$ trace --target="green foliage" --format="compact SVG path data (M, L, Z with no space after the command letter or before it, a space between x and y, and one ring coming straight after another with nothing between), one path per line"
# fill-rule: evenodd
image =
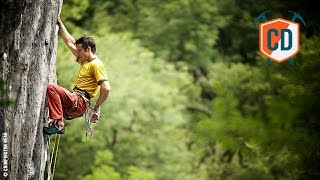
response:
M107 180L105 179L112 180L120 180L120 174L115 171L114 168L107 166L102 166L100 167L99 167L94 170L92 175L88 175L83 178L83 180Z
M95 159L94 166L92 166L92 173L93 174L87 175L82 179L85 180L103 180L107 179L114 180L120 180L120 174L117 172L115 170L112 166L111 164L113 160L113 156L111 151L106 150L104 151L98 151L95 155Z
M128 169L128 173L129 175L128 180L155 180L156 178L155 179L155 175L154 173L139 169L140 168L133 167L129 167Z
M105 164L109 164L112 163L113 159L113 155L112 152L111 152L107 150L103 151L100 151L96 153L96 156L94 164L96 166L100 166Z
M85 13L89 6L89 0L68 0L63 3L63 8L61 12L61 16L63 20L68 20L65 22L69 25L70 25L69 22L77 23L78 22L84 17Z
M187 61L193 71L201 69L206 70L206 68L217 54L213 48L218 38L218 28L223 27L226 23L228 16L224 17L220 14L220 9L226 7L228 3L232 3L232 0L227 1L207 1L203 0L193 1L178 0L174 1L152 1L141 0L137 1L109 1L104 4L105 10L112 18L103 19L111 25L112 30L117 31L126 31L130 30L134 33L134 37L141 40L142 44L154 52L157 57L173 61Z
M218 156L227 162L226 168L221 171L225 173L210 175L216 177L236 179L247 178L258 176L265 177L285 178L292 178L302 175L302 171L297 169L304 163L302 154L307 153L305 148L299 148L312 144L311 149L318 147L318 143L314 144L315 138L304 133L307 133L304 128L296 126L295 122L299 116L299 109L293 106L291 102L287 100L288 96L287 92L289 83L292 87L292 83L280 73L275 73L269 76L261 69L241 64L234 64L228 65L221 63L216 63L210 69L207 82L209 87L213 89L217 96L211 102L212 116L201 119L195 126L195 141L200 147L209 145L210 147L217 143L221 143L225 150L225 154ZM239 172L236 167L229 167L232 160L240 154L241 158L236 161L241 164ZM282 94L281 96L275 95L274 92ZM218 151L214 147L210 151ZM298 147L297 144L305 144ZM205 151L203 156L209 152ZM255 152L256 156L252 156Z
M263 81L264 77L261 71L252 67L240 64L232 64L229 66L222 63L216 63L211 67L207 82L209 87L213 89L216 94L216 96L210 104L210 108L213 112L212 116L204 118L196 124L196 134L197 142L201 144L214 144L218 142L222 143L224 147L232 153L241 150L241 153L251 153L246 145L247 142L255 140L261 140L260 138L265 133L264 122L260 120L263 109L261 112L259 106L264 106L263 100L264 98L261 94L265 93L265 97L270 90L270 85L266 82Z

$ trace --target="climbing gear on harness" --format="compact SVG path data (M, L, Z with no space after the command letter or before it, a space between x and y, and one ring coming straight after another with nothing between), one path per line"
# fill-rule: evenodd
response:
M93 107L89 105L87 108L87 109L84 115L86 131L86 138L88 137L88 133L92 139L93 137L93 132L91 127L91 123L97 123L100 117L99 113L96 112ZM94 118L92 117L97 116Z
M93 132L91 126L91 122L93 121L91 121L93 113L95 113L95 112L92 106L89 105L87 108L87 109L84 115L85 122L86 134L86 138L88 138L88 133L92 139L93 137Z
M86 131L86 138L88 138L88 134L92 139L93 137L93 131L91 125L91 123L97 123L99 118L100 117L98 113L97 114L92 106L91 107L92 102L90 101L90 97L88 93L87 92L76 87L73 89L73 93L74 92L81 96L85 100L87 109L86 110L84 114L85 125ZM96 118L92 118L95 116L96 116Z
M90 100L91 98L88 92L77 87L74 87L73 90L75 92L81 93L81 95L83 95L86 99Z
M60 134L56 134L55 137L55 139L53 149L50 156L50 161L48 167L48 180L53 180L55 171L56 163L57 161L58 151L60 140ZM49 139L49 146L50 144L50 137Z

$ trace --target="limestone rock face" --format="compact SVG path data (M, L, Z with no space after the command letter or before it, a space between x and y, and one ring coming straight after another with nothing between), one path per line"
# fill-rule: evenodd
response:
M5 102L9 98L13 103L8 107L1 103L0 116L0 132L1 138L0 147L1 151L0 158L0 179L22 180L33 179L39 180L44 178L44 174L47 158L47 137L43 135L42 128L47 120L47 114L45 106L46 87L47 83L56 81L56 73L55 69L58 29L56 22L63 0L0 0L0 81L1 79L0 89L9 91L1 91L1 102Z

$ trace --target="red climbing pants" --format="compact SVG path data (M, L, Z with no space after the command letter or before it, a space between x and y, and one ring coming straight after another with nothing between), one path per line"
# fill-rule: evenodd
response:
M62 119L63 117L66 119L70 119L80 117L85 113L86 109L86 103L82 96L74 92L70 92L70 91L58 85L49 83L47 87L47 99L49 110L49 115L50 119Z

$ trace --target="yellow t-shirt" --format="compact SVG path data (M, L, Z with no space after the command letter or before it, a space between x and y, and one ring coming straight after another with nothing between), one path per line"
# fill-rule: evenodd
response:
M108 79L103 63L100 59L96 58L95 59L89 62L81 63L79 63L81 66L74 86L83 90L84 90L89 93L90 97L95 97L98 93L100 89L98 82L100 82Z

